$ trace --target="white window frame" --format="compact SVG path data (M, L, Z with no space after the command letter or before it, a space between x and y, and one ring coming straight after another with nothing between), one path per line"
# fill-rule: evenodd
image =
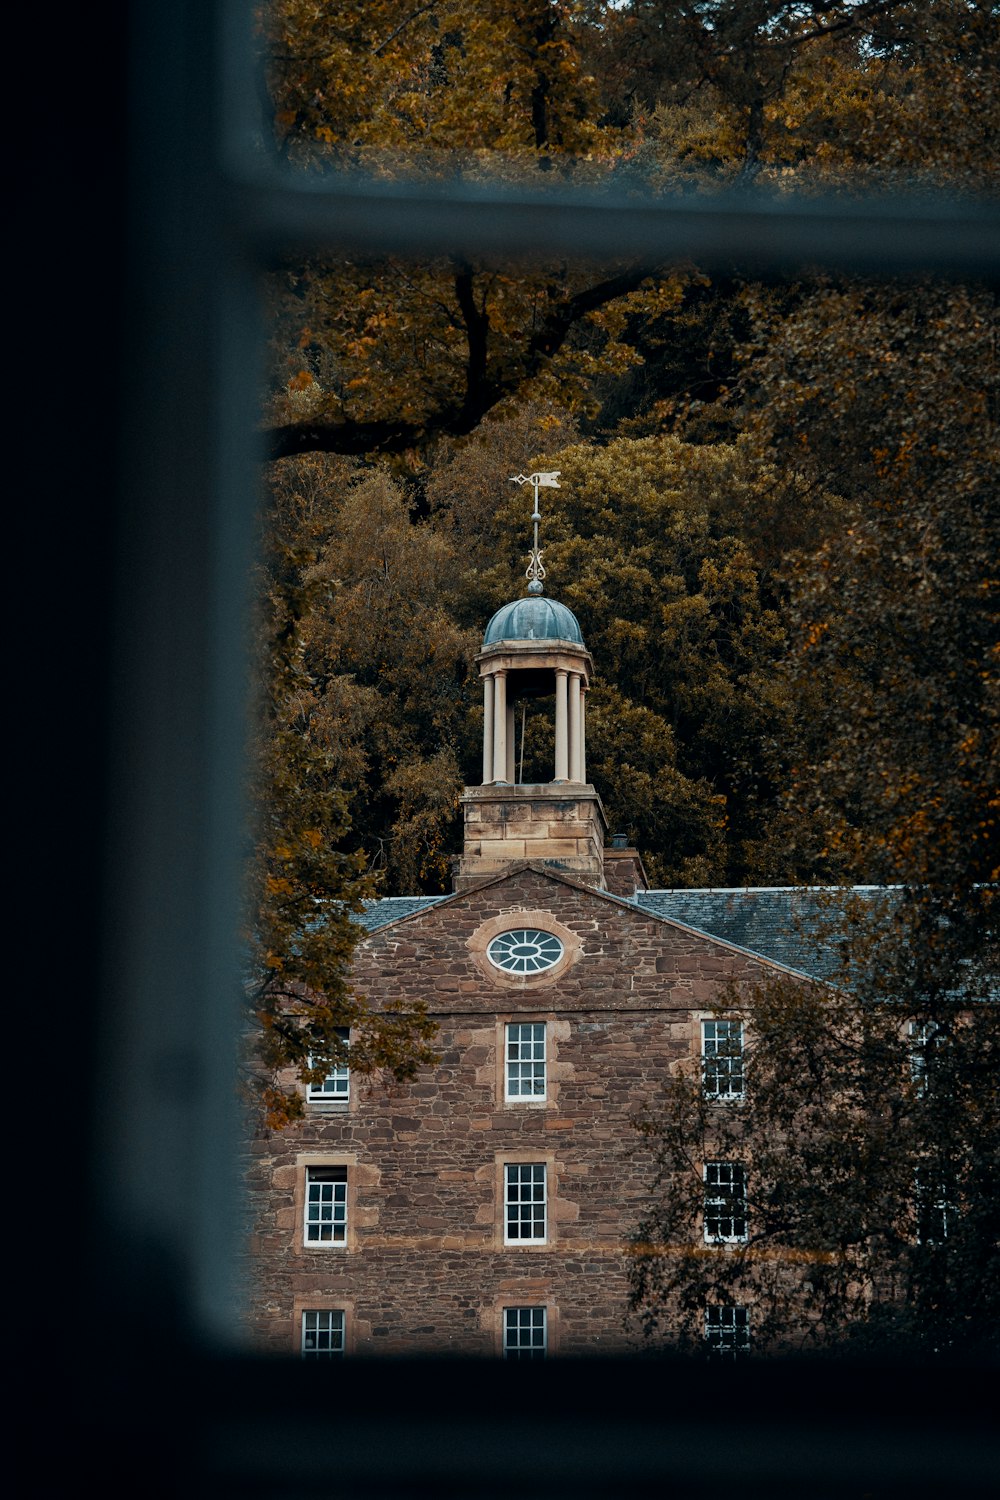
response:
M743 1099L745 1094L744 1063L744 1040L743 1023L737 1019L714 1019L701 1021L702 1086L705 1097L717 1099ZM719 1028L726 1028L723 1037L718 1034Z
M916 1216L916 1240L918 1244L933 1246L943 1244L949 1237L951 1225L957 1214L957 1208L954 1197L943 1184L927 1185L918 1167L914 1179L914 1193Z
M548 1354L548 1321L547 1308L543 1305L522 1305L503 1308L503 1335L502 1358L508 1360L545 1359ZM540 1333L540 1341L536 1337Z
M344 1356L346 1347L346 1312L342 1309L303 1309L301 1315L301 1357L305 1359L336 1359ZM325 1336L328 1340L327 1346L321 1347L318 1341ZM307 1346L310 1337L316 1341L313 1347Z
M723 1360L735 1360L750 1353L750 1329L748 1308L737 1305L711 1305L705 1307L705 1338L709 1358Z
M504 1074L505 1102L544 1102L547 1098L548 1039L546 1023L534 1021L524 1022L519 1021L504 1024ZM523 1036L526 1031L532 1033L527 1037ZM541 1088L535 1087L540 1082Z
M548 1241L548 1167L546 1162L504 1163L504 1243L513 1245L542 1244ZM511 1233L512 1225L516 1227L530 1226L530 1233ZM541 1203L541 1216L537 1216L533 1210ZM533 1211L526 1217L521 1212L528 1207ZM540 1184L541 1197L535 1195ZM530 1196L521 1196L526 1188Z
M704 1185L704 1239L707 1244L746 1243L748 1239L748 1212L746 1168L742 1162L727 1160L706 1162L703 1171ZM722 1228L712 1230L713 1222L722 1225L728 1222L730 1226L728 1233ZM742 1223L742 1231L737 1227Z
M305 1196L303 1230L303 1242L306 1247L346 1248L348 1220L347 1174L348 1170L344 1165L314 1166L305 1168ZM333 1211L327 1216L327 1209Z
M908 1028L910 1078L916 1092L921 1097L927 1092L927 1066L928 1052L937 1030L931 1022L910 1021Z
M565 956L565 946L561 938L547 930L532 925L505 929L490 939L486 946L487 961L502 973L511 976L528 978L555 968ZM519 947L536 950L533 955L514 956L514 950Z
M307 1103L348 1103L350 1096L350 1075L349 1064L334 1064L320 1084L308 1084L306 1090ZM337 1028L338 1034L345 1043L349 1043L349 1028ZM308 1067L313 1068L315 1060L313 1053L308 1055Z

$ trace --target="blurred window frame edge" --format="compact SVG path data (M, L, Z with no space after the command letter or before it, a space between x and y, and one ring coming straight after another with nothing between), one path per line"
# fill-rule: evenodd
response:
M111 813L105 847L102 1004L96 1047L92 1250L102 1281L119 1304L158 1307L160 1321L207 1349L233 1350L238 1317L239 1117L233 1084L233 1041L239 1026L237 923L241 829L246 583L261 444L254 438L263 343L256 292L259 275L282 251L333 242L424 254L456 237L471 254L488 239L530 255L576 243L610 255L633 230L635 244L719 260L747 244L763 264L787 269L790 257L834 264L881 264L884 273L952 267L957 275L996 275L999 243L996 209L975 205L809 205L743 198L722 203L622 203L612 217L600 195L532 195L532 228L526 234L524 204L502 186L433 192L335 177L296 182L260 153L250 0L137 0L131 6L125 299L129 314L121 355L123 402L107 795Z

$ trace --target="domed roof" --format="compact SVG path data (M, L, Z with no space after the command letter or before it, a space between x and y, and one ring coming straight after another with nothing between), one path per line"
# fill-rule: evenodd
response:
M502 641L559 640L572 642L584 646L582 632L574 615L567 607L556 601L545 597L530 597L516 600L504 606L496 612L487 626L483 643L484 647Z

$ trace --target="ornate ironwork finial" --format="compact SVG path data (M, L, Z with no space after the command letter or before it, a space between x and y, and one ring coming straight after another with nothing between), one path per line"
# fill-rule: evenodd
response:
M539 507L538 490L542 487L559 488L558 478L561 471L536 472L526 476L522 474L511 477L510 481L522 485L529 482L533 487L534 504L531 519L533 523L533 547L526 574L529 594L537 595L543 592L543 581L546 575L542 562L542 553L539 547L539 525L541 518Z

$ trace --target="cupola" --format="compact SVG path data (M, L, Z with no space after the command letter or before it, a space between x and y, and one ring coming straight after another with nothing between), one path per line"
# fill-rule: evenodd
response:
M514 482L534 485L534 546L527 572L529 596L506 604L491 617L477 661L484 688L483 786L464 790L465 844L456 879L456 890L519 859L542 860L603 887L603 846L607 825L598 795L586 780L586 697L594 665L575 615L565 605L541 595L545 574L538 542L538 487L558 487L558 472L515 477ZM549 698L554 702L554 758L551 782L519 784L516 774L515 738L516 706L526 700Z

